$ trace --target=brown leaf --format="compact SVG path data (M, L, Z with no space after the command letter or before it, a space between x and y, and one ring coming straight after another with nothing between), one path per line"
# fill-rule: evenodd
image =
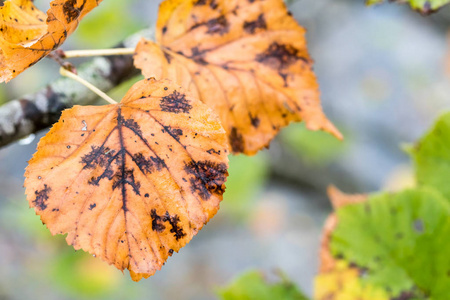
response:
M40 142L36 153L27 167L25 184L28 201L53 234L68 234L66 241L77 249L84 249L122 270L129 268L133 281L149 277L159 270L169 256L189 242L217 211L224 191L228 165L226 134L217 116L203 104L167 80L159 82L148 78L138 83L131 88L120 104L97 107L89 106L78 106L64 111L60 120Z
M200 100L216 110L228 134L230 145L234 153L253 154L267 146L280 129L293 121L305 121L309 129L314 130L322 129L331 133L341 139L341 135L337 130L326 118L321 108L317 81L312 69L312 62L307 51L304 30L288 12L282 0L166 0L161 5L157 23L156 38L157 43L141 40L136 49L135 64L146 77L171 78L198 95Z
M0 8L0 82L8 81L13 78L60 46L65 40L76 28L80 20L89 12L99 4L102 0L55 0L50 3L50 8L46 14L38 10L34 5L32 0L6 0Z

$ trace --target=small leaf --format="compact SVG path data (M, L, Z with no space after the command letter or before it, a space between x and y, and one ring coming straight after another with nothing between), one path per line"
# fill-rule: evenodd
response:
M268 283L261 273L257 271L249 271L238 278L227 287L220 289L218 293L221 299L226 300L271 300L275 299L292 300L308 300L293 283L283 278L283 281L276 283Z
M304 35L305 31L288 12L283 0L245 0L241 1L215 0L166 0L161 4L156 33L156 44L142 39L136 49L135 64L146 77L169 78L193 92L202 101L218 113L227 132L232 151L236 153L253 154L267 146L280 129L294 121L305 121L307 128L311 130L323 130L331 133L341 139L341 135L327 119L321 109L317 80L312 69L312 61L308 53Z
M0 8L0 82L7 82L41 59L60 46L71 33L77 28L78 24L83 17L99 4L103 0L56 0L51 2L47 15L37 9L34 5L32 0L6 0Z
M186 95L184 91L168 81L156 82L153 78L138 82L131 88L120 104L99 107L79 106L64 111L59 121L40 142L37 151L27 166L25 184L28 201L53 234L68 234L66 241L76 249L82 249L101 258L121 270L129 268L133 281L149 277L162 267L167 258L190 241L217 211L224 191L228 165L226 135L216 115L198 100Z
M390 0L390 2L407 3L409 3L412 9L416 10L425 15L428 15L437 11L438 10L442 7L450 3L450 0ZM377 4L385 2L385 0L366 0L366 4L369 5Z
M314 299L319 300L352 300L356 299L361 300L392 300L383 289L375 287L369 284L364 283L360 276L360 270L354 267L349 266L347 262L341 260L337 260L334 268L327 272L322 272L315 278L315 292Z
M358 283L353 280L339 280L342 284L342 290L349 289L352 284L360 285L363 289L368 288L376 290L383 290L389 298L400 299L446 299L450 293L450 258L447 254L450 250L450 243L448 239L450 232L450 207L446 199L433 190L427 189L406 190L397 194L381 194L370 196L367 202L347 205L338 209L336 215L337 226L331 229L331 240L328 250L335 260L330 268L322 268L322 274L348 274L347 267L342 269L341 261L345 262L350 268L357 271L358 277ZM329 287L318 284L316 292L322 295Z
M410 151L415 164L417 182L420 185L430 186L435 188L443 194L448 199L450 199L450 186L449 182L450 174L450 113L447 113L441 116L429 133L426 134Z

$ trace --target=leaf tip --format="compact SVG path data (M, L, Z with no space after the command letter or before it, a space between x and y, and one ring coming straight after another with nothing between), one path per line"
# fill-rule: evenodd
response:
M337 187L333 185L329 185L327 189L328 198L329 197L333 207L335 210L346 205L353 204L367 201L368 195L366 194L355 194L353 195L344 193L337 188Z

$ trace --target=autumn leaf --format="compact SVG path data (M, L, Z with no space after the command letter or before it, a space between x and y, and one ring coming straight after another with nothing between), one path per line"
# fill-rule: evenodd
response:
M326 130L341 139L341 135L327 119L321 109L317 80L312 69L312 61L308 54L304 35L305 31L288 12L282 0L245 0L241 1L217 0L166 0L161 4L156 32L156 43L145 40L141 40L136 49L135 64L146 77L169 78L193 92L202 101L217 112L228 135L230 145L234 153L253 154L267 146L281 128L294 121L305 121L309 130Z
M378 300L391 299L448 299L450 281L448 274L450 267L448 234L450 234L450 207L447 200L434 190L427 188L418 188L397 193L383 193L368 196L367 201L351 201L338 208L335 215L335 222L325 228L325 236L321 254L322 264L321 271L316 280L315 290L316 298L321 300L356 299ZM329 254L324 256L324 251Z
M25 184L28 201L53 234L68 234L65 240L76 249L82 249L101 258L121 270L129 268L133 281L149 277L162 267L167 258L190 241L217 211L224 191L228 165L226 134L217 117L209 108L167 80L158 82L152 78L137 83L129 91L120 104L97 107L89 106L78 106L64 111L59 121L39 143L37 151L27 166Z
M46 14L38 10L34 5L32 0L6 0L0 8L0 82L7 82L41 59L60 46L65 40L77 27L80 20L88 13L99 4L103 0L55 0L50 3L50 8Z
M450 0L390 0L390 2L407 3L409 3L412 9L416 10L425 15L427 15L433 13L437 11L442 7L450 3ZM369 5L377 4L385 2L385 0L367 0L366 2L368 6Z

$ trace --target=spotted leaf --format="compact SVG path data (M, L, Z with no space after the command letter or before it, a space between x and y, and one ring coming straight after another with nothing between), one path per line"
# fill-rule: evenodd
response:
M60 46L65 40L76 28L80 20L89 12L99 4L103 0L55 0L50 3L50 8L46 14L38 10L34 5L32 0L6 0L0 8L0 82L8 81L13 78Z
M59 121L39 143L37 151L27 166L25 184L28 201L53 234L68 234L66 241L76 249L82 249L99 257L121 270L128 269L134 281L150 276L160 269L169 256L189 242L217 211L224 191L228 165L226 134L216 115L202 103L189 95L169 81L156 82L153 78L138 83L131 88L120 104L97 107L89 106L78 106L64 111Z
M388 193L368 196L366 201L364 196L347 196L335 191L335 198L342 205L328 221L325 230L321 253L321 272L316 281L315 293L317 299L380 299L447 299L449 294L450 279L448 275L450 271L450 260L448 256L450 245L448 238L450 231L450 207L447 200L434 190L425 187L401 192L396 194Z
M135 64L146 77L171 78L194 93L202 101L217 112L227 133L232 152L252 154L267 146L280 129L293 121L305 121L308 128L314 130L323 129L341 138L341 134L326 118L321 108L317 81L312 69L312 62L307 51L304 30L288 12L282 0L166 0L161 4L156 32L156 43L145 40L141 40L136 49Z

